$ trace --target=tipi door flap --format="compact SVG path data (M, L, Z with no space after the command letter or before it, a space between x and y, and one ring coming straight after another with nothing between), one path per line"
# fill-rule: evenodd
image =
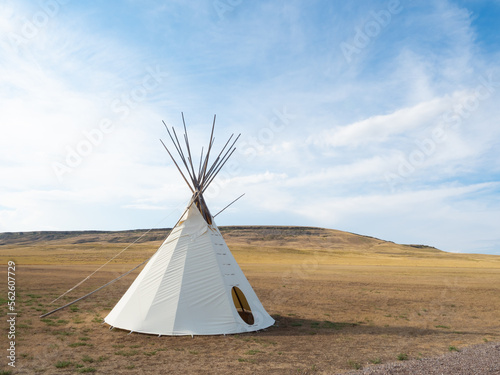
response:
M240 317L243 321L249 325L253 325L255 321L251 308L245 296L241 290L236 286L232 286L231 292L233 303Z

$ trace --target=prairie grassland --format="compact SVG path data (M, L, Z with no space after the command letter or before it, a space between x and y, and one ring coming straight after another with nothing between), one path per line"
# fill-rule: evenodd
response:
M425 245L402 245L370 237L328 229L300 227L250 227L222 227L221 231L228 245L239 263L252 263L272 266L276 265L313 264L349 265L449 267L500 268L500 256L473 254L447 253ZM127 248L121 255L111 262L117 264L137 264L154 254L169 230L155 230L148 233L143 231L103 232L49 232L57 235L44 235L45 232L26 233L22 236L0 234L0 260L16 259L23 264L102 264Z
M266 309L278 321L275 326L260 332L230 336L158 337L108 329L102 320L126 290L139 270L89 298L44 319L39 319L39 315L88 292L123 273L155 253L166 231L150 233L79 287L54 304L49 303L81 280L139 236L136 232L70 234L46 238L41 234L17 237L0 235L0 257L5 264L9 258L17 263L17 374L63 374L85 372L124 374L198 373L219 374L233 373L330 374L406 358L424 358L486 341L500 341L500 257L470 254L451 254L421 245L400 245L348 233L314 228L264 227L221 228L226 241ZM2 311L6 313L6 301L2 301ZM0 363L0 369L6 369L6 363Z

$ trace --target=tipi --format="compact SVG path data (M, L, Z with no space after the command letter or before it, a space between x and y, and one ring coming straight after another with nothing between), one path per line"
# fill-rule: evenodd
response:
M185 149L181 144L173 127L171 131L164 125L178 153L187 174L183 173L177 162L163 142L165 148L192 192L192 198L186 210L167 238L152 257L127 291L104 320L113 327L140 333L164 335L203 335L230 334L260 330L268 327L274 324L274 320L265 310L226 244L203 198L203 193L235 150L234 146L239 136L227 147L234 135L229 138L222 150L209 166L209 161L214 140L215 115L206 155L202 151L198 168L194 168L185 122L183 116Z

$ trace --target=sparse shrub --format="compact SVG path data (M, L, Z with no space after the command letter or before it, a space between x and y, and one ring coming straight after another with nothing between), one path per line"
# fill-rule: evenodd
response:
M382 360L380 358L376 358L369 361L373 364L378 364L382 363Z
M87 355L85 355L82 357L82 361L84 362L93 363L94 361L94 359Z
M74 332L62 331L52 331L51 333L54 335L69 336L74 335Z
M73 364L69 361L58 361L55 365L56 368L66 368Z
M400 353L399 355L398 353L397 359L401 361L408 360L408 354L404 353Z
M40 320L45 323L49 326L58 326L63 325L68 323L69 321L62 319L60 319L56 321L53 320L53 318L45 318Z
M77 371L80 373L91 373L96 372L96 369L91 367L86 367L88 368L82 368Z
M114 353L115 355L119 355L127 357L134 356L140 353L136 350L125 351L127 350L121 350Z
M56 326L56 323L50 318L45 318L40 320L45 323L49 326Z
M241 362L255 363L255 360L251 359L243 358L238 358L238 361Z
M361 369L362 367L362 365L360 363L350 360L348 362L349 367L354 369L357 370Z
M459 349L457 347L453 346L449 346L449 351L454 352L452 351L457 351L458 353Z
M244 354L249 355L254 355L258 353L262 353L261 352L260 350L249 350Z
M67 346L72 347L76 347L83 346L87 346L88 344L84 342L74 342L76 343L72 343Z

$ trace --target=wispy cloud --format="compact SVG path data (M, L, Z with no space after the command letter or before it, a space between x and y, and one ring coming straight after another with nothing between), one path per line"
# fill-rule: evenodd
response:
M491 224L500 219L497 195L500 167L496 151L500 139L499 112L500 71L497 66L500 47L486 33L481 14L495 3L479 9L474 3L443 0L430 4L401 1L399 9L349 62L342 51L341 42L349 42L389 5L370 2L335 4L324 0L316 3L236 2L222 14L210 0L192 5L177 0L165 3L129 1L110 4L85 4L56 0L57 8L47 8L48 2L6 2L0 11L0 125L3 133L0 139L0 230L119 228L144 227L153 225L189 198L189 192L157 139L167 137L160 121L180 127L180 110L185 112L195 148L205 145L214 112L218 114L216 145L232 132L243 132L233 165L216 181L209 200L214 212L245 191L246 196L217 219L223 224L294 224L332 227L400 242L424 243L453 251L500 252L500 243ZM29 30L35 16L47 15ZM54 168L71 165L61 176Z

